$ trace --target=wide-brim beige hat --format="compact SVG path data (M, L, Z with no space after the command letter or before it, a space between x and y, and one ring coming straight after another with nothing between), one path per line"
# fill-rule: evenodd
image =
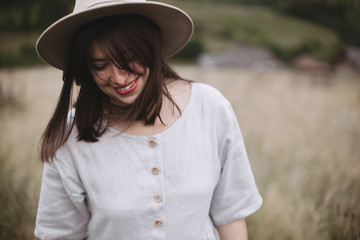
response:
M46 62L56 68L64 70L65 57L67 48L70 41L75 30L81 26L93 20L108 16L126 14L137 14L145 16L149 18L157 24L161 30L164 44L164 58L166 59L172 56L182 49L190 39L193 32L193 23L191 19L185 12L178 8L164 3L142 0L114 0L110 1L102 0L76 0L73 13L65 16L54 23L44 31L37 41L36 48L39 56Z

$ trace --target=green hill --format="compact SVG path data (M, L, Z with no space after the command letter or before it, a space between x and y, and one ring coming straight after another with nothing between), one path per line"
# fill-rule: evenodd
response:
M203 44L205 51L213 51L224 50L232 46L235 42L256 45L261 45L269 47L280 57L285 60L290 60L296 55L301 52L308 52L326 61L330 62L339 49L341 42L334 32L320 25L283 14L267 7L233 4L219 4L207 1L202 4L201 1L164 1L184 9L194 20L195 30L193 39L199 41Z

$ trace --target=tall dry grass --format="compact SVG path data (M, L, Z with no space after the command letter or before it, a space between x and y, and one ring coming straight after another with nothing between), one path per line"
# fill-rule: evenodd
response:
M8 240L19 239L33 239L34 224L42 174L42 165L38 159L37 148L38 141L54 105L61 86L61 72L47 68L36 68L32 69L22 69L0 70L0 122L1 126L0 145L0 239Z
M296 240L311 239L360 239L360 166L359 162L360 152L360 77L352 74L343 74L319 75L285 70L264 72L259 74L246 70L222 69L201 69L191 66L175 66L179 73L187 78L207 83L216 87L230 100L238 117L259 189L264 199L264 206L248 219L249 239L292 239ZM9 70L0 71L0 83L3 89L10 91L23 106L20 111L1 110L2 133L0 137L0 157L6 156L7 160L16 168L11 175L16 181L27 178L27 200L32 203L31 214L35 215L42 170L36 151L38 139L51 113L61 86L61 72L48 68ZM28 239L32 238L33 220L28 220Z
M250 218L249 228L251 239L360 239L360 138L360 77L355 75L320 75L289 71L275 71L256 74L247 71L215 70L205 71L205 75L198 71L188 69L189 76L211 84L221 90L231 101L236 112L242 129L257 182L264 199L264 204L261 210Z

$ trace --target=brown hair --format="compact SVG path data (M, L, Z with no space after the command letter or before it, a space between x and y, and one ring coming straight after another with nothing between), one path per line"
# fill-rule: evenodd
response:
M147 18L139 15L117 15L96 20L85 25L78 29L74 34L67 53L67 59L63 76L63 87L55 110L42 136L41 142L40 155L42 161L52 161L57 151L67 140L74 125L79 129L77 139L89 142L96 142L106 129L103 124L104 108L108 112L106 119L112 118L119 121L131 121L144 120L146 125L153 125L159 115L162 104L162 97L166 96L180 112L178 107L171 97L166 87L165 79L182 79L165 61L163 55L161 32L157 25ZM90 46L94 41L108 59L119 68L132 72L131 62L136 62L144 68L150 68L150 73L144 89L132 105L125 107L113 106L107 97L98 87L93 79L89 69L89 62ZM76 109L74 119L70 124L68 120L68 113L71 106L72 90L74 83L81 86L76 102Z

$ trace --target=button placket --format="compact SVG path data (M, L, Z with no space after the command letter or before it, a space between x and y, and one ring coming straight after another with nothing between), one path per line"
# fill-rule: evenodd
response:
M147 143L150 151L154 153L154 157L152 164L154 164L151 170L153 176L156 181L159 184L158 187L154 188L153 203L153 210L154 208L153 217L153 226L156 227L160 232L164 224L164 219L165 215L164 210L164 206L162 203L164 202L163 191L163 177L161 173L162 169L161 160L160 146L158 141L155 139L149 139Z
M153 139L152 139L148 141L148 145L150 149L151 148L153 149L157 146L157 142ZM151 171L152 171L153 175L158 175L160 171L158 167L154 166Z

